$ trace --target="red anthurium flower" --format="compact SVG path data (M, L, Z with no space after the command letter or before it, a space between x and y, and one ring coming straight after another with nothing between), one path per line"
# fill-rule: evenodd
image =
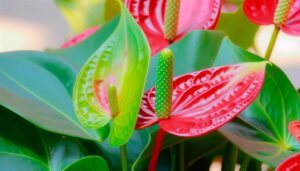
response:
M207 69L183 75L175 78L173 81L172 104L170 114L167 118L160 119L156 116L155 105L156 90L154 86L144 94L136 127L136 129L142 129L150 126L154 124L159 123L161 129L172 134L183 137L196 137L217 129L231 120L242 111L255 99L262 87L264 79L266 62L260 62L256 63L244 63Z
M95 32L101 27L97 25L98 26L95 26L86 30L82 33L81 33L70 40L64 43L61 47L62 48L67 48L75 45L79 43L84 40Z
M284 32L288 34L300 36L300 0L245 0L244 3L244 11L248 18L252 21L257 24L264 25L274 24L278 27Z
M144 31L147 37L151 47L152 54L155 54L170 44L170 40L167 39L165 34L167 8L167 0L126 0L125 2L127 7L133 16ZM179 6L179 11L173 11L173 15L177 15L178 21L175 23L171 23L170 26L171 27L176 24L175 36L171 42L175 41L187 33L199 29L212 29L216 26L216 22L219 16L221 7L221 0L182 0L179 2L179 0L170 0L176 2L181 3L176 5Z
M298 142L300 143L300 122L298 121L293 121L289 123L288 128L289 131Z
M276 169L276 171L299 171L300 169L300 153L299 153L297 154L296 154L288 158L279 165Z

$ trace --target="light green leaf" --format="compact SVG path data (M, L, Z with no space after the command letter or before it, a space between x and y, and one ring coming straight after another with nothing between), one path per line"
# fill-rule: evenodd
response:
M50 55L38 52L28 51L19 51L21 52L1 53L0 56L0 104L8 108L41 128L54 132L83 138L87 139L100 141L104 140L108 133L108 127L102 129L102 131L97 131L84 128L77 119L73 110L72 99L72 91L76 75L78 71L66 61L60 58Z
M135 21L122 3L120 3L122 11L118 25L113 33L87 61L82 68L76 80L73 97L75 110L80 121L87 127L97 129L103 127L112 119L112 124L109 139L109 144L112 146L119 146L127 142L132 134L134 129L146 78L150 56L150 50L144 35ZM117 91L117 98L119 106L119 112L115 114L111 112L108 102L108 89L111 85L116 87Z

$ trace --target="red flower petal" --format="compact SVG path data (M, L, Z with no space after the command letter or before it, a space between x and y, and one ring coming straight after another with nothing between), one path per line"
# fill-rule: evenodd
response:
M264 25L273 24L273 17L276 9L277 3L278 5L278 0L245 0L243 8L246 15L251 21L257 24Z
M232 119L248 106L257 96L263 84L265 70L264 69L265 64L260 63L256 64L250 63L242 63L244 64L226 66L208 69L188 74L175 78L173 84L173 104L171 116L167 119L159 121L161 128L168 132L178 136L189 137L195 137L207 133L216 129L228 122ZM155 89L153 88L145 93L141 109L142 113L139 114L139 118L145 118L146 116L150 116L147 123L152 123L147 125L139 119L138 124L140 128L156 123L157 119L154 113Z
M81 33L70 40L64 43L61 47L62 48L67 48L75 45L79 43L84 40L95 32L101 27L99 26L95 26L86 30L82 33Z
M300 122L298 121L293 121L289 123L288 128L289 131L294 137L298 142L299 144L300 142Z
M281 26L282 31L288 34L294 35L296 36L300 36L300 0L294 0L293 4L290 10L288 18L285 24Z
M143 129L153 125L158 122L158 118L156 116L154 107L155 93L155 89L153 88L151 89L145 93L142 99L141 105L137 121L135 129Z
M141 27L145 33L151 46L152 54L153 55L160 51L165 47L169 45L169 43L164 37L164 21L166 4L166 0L126 0L126 5L129 10L138 23ZM178 29L178 38L191 31L198 29L211 29L215 27L218 18L220 13L221 5L221 0L182 0L180 9Z
M276 171L299 171L300 169L300 153L299 153L297 154L296 154L288 158L279 165L276 169Z
M180 10L178 28L178 33L176 34L180 35L185 34L194 30L203 29L211 29L215 28L217 21L219 17L221 8L222 0L182 0L180 3Z

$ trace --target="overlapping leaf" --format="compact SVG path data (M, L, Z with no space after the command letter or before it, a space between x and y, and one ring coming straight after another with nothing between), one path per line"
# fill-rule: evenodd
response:
M110 133L110 145L115 146L121 145L128 141L133 132L134 127L145 82L148 66L150 54L150 51L145 37L134 20L127 11L125 7L121 5L122 11L118 26L112 34L89 59L88 59L78 75L74 90L74 105L77 116L82 123L87 127L95 129L103 127L112 119L112 125ZM108 87L112 85L115 86L117 90L117 95L119 106L119 113L115 116L111 113L108 102Z
M79 159L88 154L82 144L74 138L67 137L46 132L35 127L4 107L0 106L0 112L1 116L0 125L0 163L2 171L18 171L22 170L39 171L60 171L70 163Z

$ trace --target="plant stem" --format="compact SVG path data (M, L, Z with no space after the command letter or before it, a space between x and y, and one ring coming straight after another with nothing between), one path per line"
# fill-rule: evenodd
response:
M184 142L181 142L181 144L180 142L178 146L179 150L179 171L184 171L185 169L185 149Z
M237 159L238 152L238 148L233 144L232 143L228 143L226 147L225 154L223 158L222 165L222 171L233 171L235 170L235 166Z
M269 60L271 56L273 49L279 34L280 28L275 26L275 27L272 34L267 50L265 56L266 59Z
M240 171L246 171L247 168L251 160L251 157L247 155L243 161L243 162L239 170Z
M122 167L122 171L128 171L128 166L127 155L126 148L126 144L121 146L120 145L121 159Z
M120 110L119 111L119 106L117 90L115 85L111 84L108 89L108 96L109 106L111 113L111 114L113 117L117 116ZM128 171L128 163L127 159L126 144L125 144L121 146L120 147L121 159L122 171Z
M153 151L152 152L149 166L148 171L156 171L156 167L157 163L161 148L164 138L166 134L165 130L159 129L157 134L155 142Z

